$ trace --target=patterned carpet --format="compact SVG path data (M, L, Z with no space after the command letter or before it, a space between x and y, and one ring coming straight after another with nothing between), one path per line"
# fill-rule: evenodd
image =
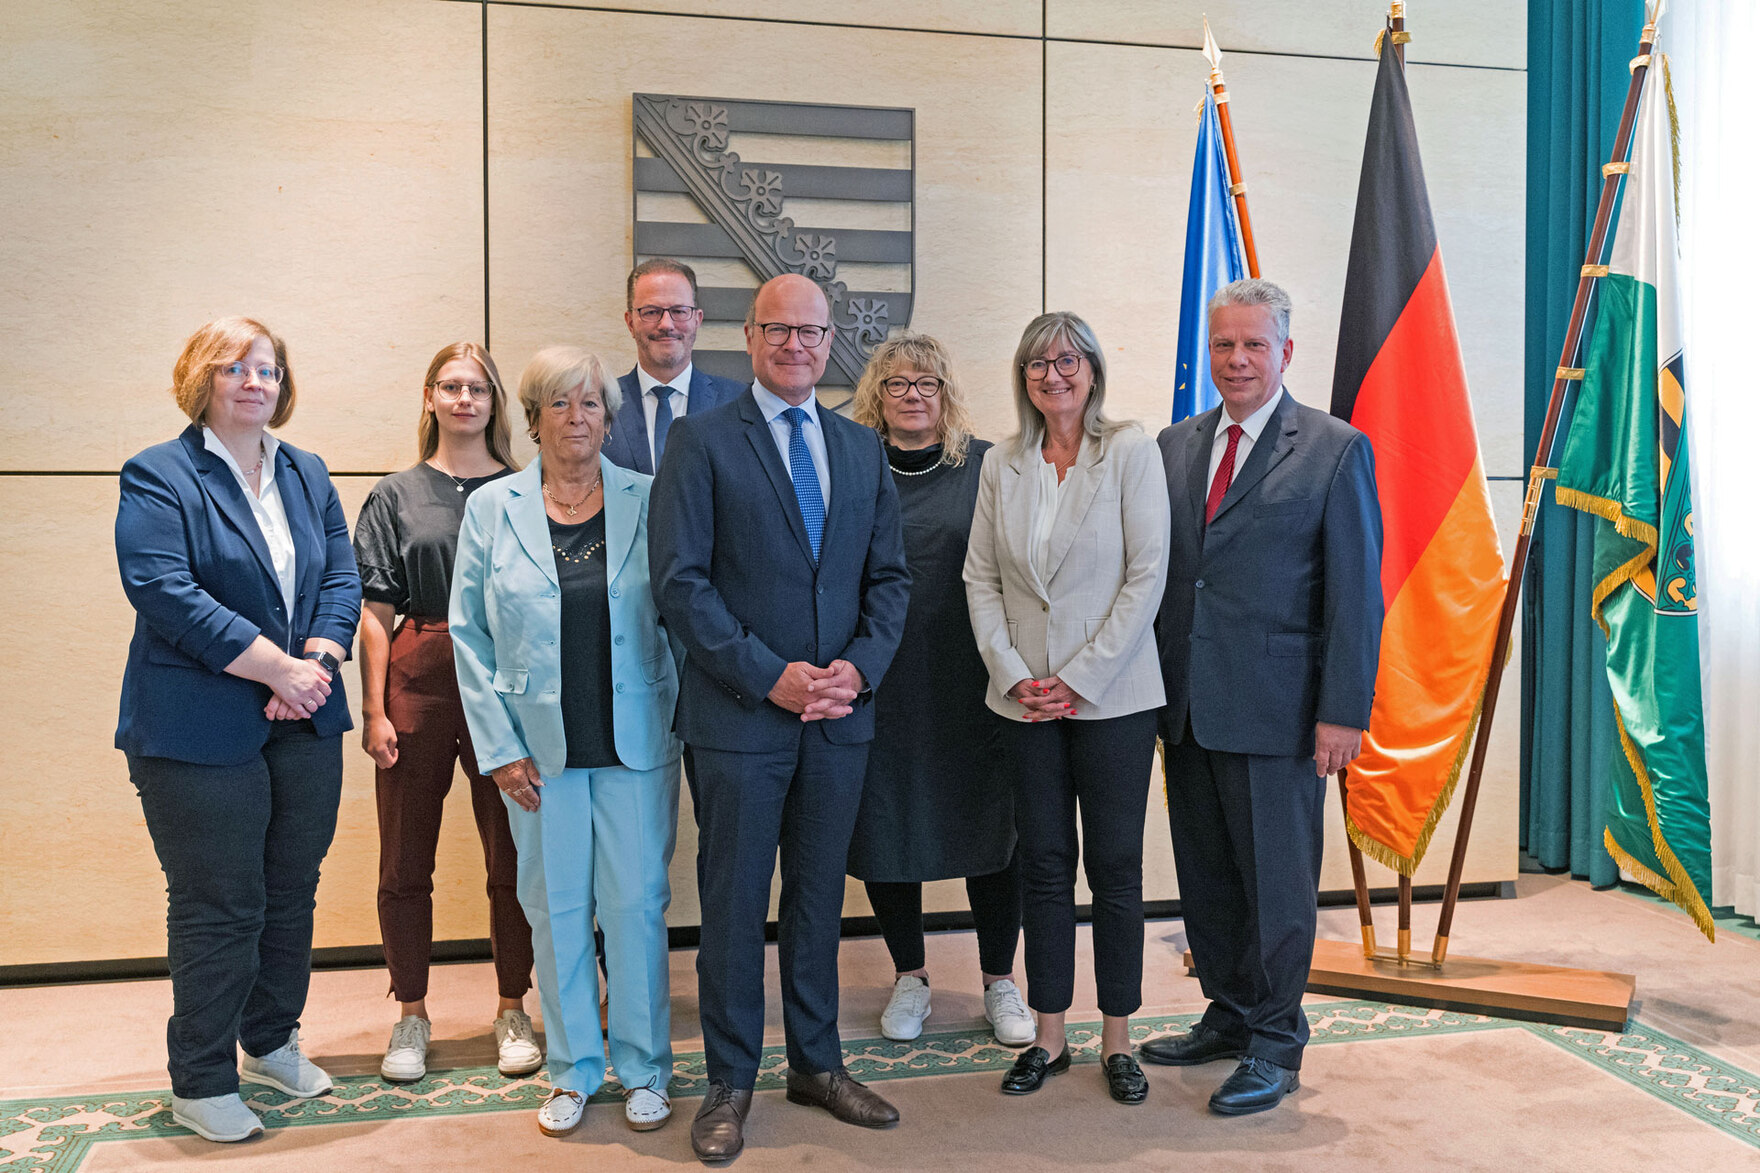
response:
M1359 1000L1307 1006L1315 1046L1494 1031L1526 1032L1755 1149L1760 1164L1760 1078L1661 1032L1635 1023L1625 1034L1536 1024L1437 1010L1421 1010ZM437 1071L419 1083L392 1086L375 1077L341 1078L331 1095L299 1102L267 1088L245 1085L248 1101L270 1129L534 1110L548 1093L543 1079L507 1079L490 1066ZM129 1094L55 1097L0 1101L0 1173L73 1173L84 1166L95 1146L188 1134L170 1120L168 1090ZM1016 1054L994 1043L986 1032L959 1031L925 1035L910 1044L877 1039L846 1040L849 1070L860 1080L874 1082L929 1076L1004 1072ZM701 1095L706 1081L702 1054L679 1054L672 1088L675 1099ZM1185 1031L1195 1014L1138 1018L1133 1032L1138 1041ZM1098 1023L1071 1025L1069 1035L1077 1063L1098 1063ZM784 1059L780 1046L767 1049L757 1085L761 1090L782 1087ZM594 1097L595 1103L618 1098L613 1085Z

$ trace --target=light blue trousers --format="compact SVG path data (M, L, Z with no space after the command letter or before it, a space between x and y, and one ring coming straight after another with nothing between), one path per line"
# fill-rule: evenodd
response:
M538 811L528 813L506 798L518 858L517 893L531 927L551 1086L590 1095L604 1082L606 1051L599 1023L599 988L593 929L595 917L604 934L609 993L609 1051L614 1072L625 1089L646 1085L664 1091L672 1074L666 910L670 901L668 870L676 839L679 765L676 760L651 771L620 768L570 769L544 781Z

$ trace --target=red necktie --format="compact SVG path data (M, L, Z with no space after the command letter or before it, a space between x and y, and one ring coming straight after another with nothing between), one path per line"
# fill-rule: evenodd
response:
M1238 442L1244 432L1240 426L1231 424L1227 429L1228 439L1226 450L1218 466L1207 497L1205 519L1207 524L1214 518L1233 479Z

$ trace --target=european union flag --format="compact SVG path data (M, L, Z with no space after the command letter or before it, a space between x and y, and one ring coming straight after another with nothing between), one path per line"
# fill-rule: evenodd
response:
M1220 400L1210 372L1207 342L1206 306L1218 289L1247 275L1230 185L1217 107L1213 92L1207 87L1197 141L1188 209L1172 419L1173 423L1216 406Z

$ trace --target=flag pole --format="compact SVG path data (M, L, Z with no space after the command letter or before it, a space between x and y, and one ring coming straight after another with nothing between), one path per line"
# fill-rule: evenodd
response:
M1519 535L1513 552L1508 585L1494 645L1468 779L1460 805L1460 814L1448 879L1432 952L1433 962L1440 964L1446 957L1454 910L1457 905L1474 810L1480 787L1503 666L1507 659L1520 592L1545 482L1557 476L1549 462L1568 384L1583 379L1583 371L1570 365L1578 355L1587 309L1596 280L1608 272L1603 257L1614 204L1622 178L1630 168L1628 158L1638 106L1656 40L1658 9L1653 3L1641 34L1638 54L1630 63L1630 80L1610 162L1602 167L1602 189L1542 429L1527 486Z
M1402 963L1411 956L1412 893L1412 880L1410 875L1401 872L1398 877L1398 900L1396 954ZM1387 30L1392 42L1392 47L1402 72L1405 66L1405 45L1409 37L1405 30L1405 0L1391 0Z
M1211 65L1209 81L1216 104L1230 182L1230 193L1234 200L1245 258L1250 278L1260 278L1260 272L1246 198L1246 185L1242 181L1228 105L1229 99L1220 64L1221 53L1213 38L1206 18L1204 22L1205 44L1204 52Z

